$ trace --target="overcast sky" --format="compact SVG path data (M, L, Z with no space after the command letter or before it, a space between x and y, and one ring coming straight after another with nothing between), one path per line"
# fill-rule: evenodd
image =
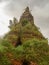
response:
M9 23L9 20L13 18L15 16L19 21L19 19L21 15L23 11L24 13L24 8L25 10L26 6L29 6L32 14L34 17L34 21L36 25L40 28L40 30L46 38L49 38L49 0L0 0L0 36L5 34L5 33L9 31L8 27Z

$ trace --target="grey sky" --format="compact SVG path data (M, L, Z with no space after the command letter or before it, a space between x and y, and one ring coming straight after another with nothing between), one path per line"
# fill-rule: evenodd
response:
M0 29L1 29L1 27L2 27L2 30L1 30L0 35L1 35L1 32L3 32L2 35L7 32L9 29L8 29L8 23L9 23L8 21L11 18L15 16L17 19L19 19L23 11L24 11L25 8L26 8L26 6L29 6L30 7L30 10L33 10L31 12L34 17L35 24L40 28L41 31L46 38L49 38L49 0L0 0L0 5L2 6L0 7L0 14L1 16L0 17L2 18L0 19ZM4 24L3 23L4 23ZM3 26L3 27L2 26Z

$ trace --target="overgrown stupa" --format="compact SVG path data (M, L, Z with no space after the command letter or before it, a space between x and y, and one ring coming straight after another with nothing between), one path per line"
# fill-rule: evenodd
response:
M18 43L16 42L20 41L23 42L31 39L36 38L40 40L44 39L45 40L44 36L42 34L38 29L38 28L34 23L34 18L31 13L29 9L29 7L26 7L25 11L24 12L20 18L19 22L16 22L18 21L14 18L13 22L11 19L12 23L13 24L8 27L10 27L10 31L5 35L5 39L9 40L12 44L17 45ZM14 24L14 22L15 22L15 23Z
M29 22L31 22L31 24L34 24L34 19L31 13L30 12L29 7L26 7L25 11L24 12L20 18L20 21L27 20Z

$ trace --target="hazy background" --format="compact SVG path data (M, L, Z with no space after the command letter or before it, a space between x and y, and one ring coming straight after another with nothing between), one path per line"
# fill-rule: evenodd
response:
M24 11L27 5L28 6L29 6L32 14L34 17L35 24L40 28L40 30L46 38L49 38L49 0L0 0L0 36L5 34L5 33L9 31L8 27L9 23L9 20L13 18L15 16L19 21L19 19L21 15L23 11L24 13Z

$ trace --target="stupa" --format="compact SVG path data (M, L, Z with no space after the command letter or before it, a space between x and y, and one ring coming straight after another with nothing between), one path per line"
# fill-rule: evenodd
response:
M26 7L25 11L24 12L20 18L20 21L27 20L29 22L31 22L31 24L34 24L34 18L31 13L29 9L29 7Z
M19 45L20 42L22 42L23 43L23 42L32 39L36 38L36 39L42 40L43 39L46 40L45 38L39 30L38 27L34 24L34 17L32 16L31 12L30 12L29 7L26 7L25 11L24 11L24 13L22 14L18 23L16 19L14 21L12 21L13 22L13 24L8 27L10 27L10 31L5 35L5 39L9 40L10 43L12 43L13 45ZM11 22L11 21L10 21ZM15 22L15 23L14 23ZM17 22L17 23L16 22Z

